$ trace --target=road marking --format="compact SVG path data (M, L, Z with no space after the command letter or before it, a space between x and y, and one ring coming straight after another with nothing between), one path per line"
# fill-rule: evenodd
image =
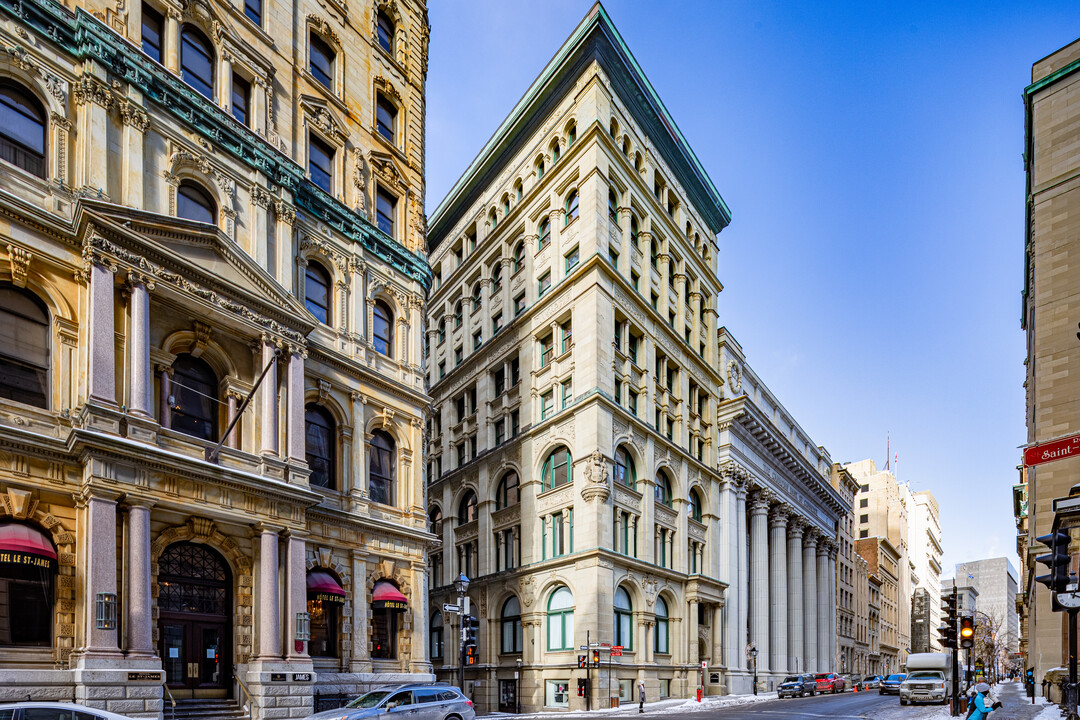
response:
M770 710L760 710L761 713L778 714L789 717L794 716L800 716L815 717L854 720L865 720L864 716L841 715L829 714L821 714L801 712L782 711Z

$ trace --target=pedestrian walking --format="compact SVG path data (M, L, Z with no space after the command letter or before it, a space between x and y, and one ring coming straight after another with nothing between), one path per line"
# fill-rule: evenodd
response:
M646 700L646 695L645 686L643 681L639 681L638 689L639 701L639 713L644 713L644 704Z
M993 710L999 709L1002 705L1000 702L994 702L988 707L987 703L990 686L984 682L980 682L975 687L974 707L968 717L969 720L984 720L990 715Z

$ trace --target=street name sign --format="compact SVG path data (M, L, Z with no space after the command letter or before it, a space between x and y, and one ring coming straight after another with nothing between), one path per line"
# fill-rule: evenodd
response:
M1080 434L1028 447L1024 452L1024 464L1029 467L1070 457L1080 456Z
M456 613L461 612L461 608L458 604L443 603L442 608L443 612L449 612Z

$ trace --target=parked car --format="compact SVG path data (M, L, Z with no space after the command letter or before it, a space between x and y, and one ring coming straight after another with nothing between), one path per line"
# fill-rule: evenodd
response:
M363 718L382 717L384 713L400 708L399 713L408 710L408 720L474 720L476 716L472 701L465 697L459 689L448 685L411 684L381 687L357 698L344 707L311 715L307 720L359 720Z
M824 693L828 692L835 693L843 692L846 686L846 682L843 677L835 673L819 673L814 676L816 683L816 691L820 693Z
M125 716L76 704L59 702L55 703L45 702L0 703L0 720L131 720Z
M862 687L867 690L872 689L879 689L882 678L880 675L866 675L862 681Z
M944 673L939 670L911 670L900 685L899 696L901 705L918 702L929 702L946 703L946 681Z
M843 676L845 680L845 689L862 689L862 676L855 674L845 674Z
M879 687L879 694L895 694L899 695L900 689L900 685L907 676L903 674L891 674L881 680Z
M816 679L811 675L796 675L786 677L777 690L779 698L790 697L802 697L806 695L814 696L817 686Z

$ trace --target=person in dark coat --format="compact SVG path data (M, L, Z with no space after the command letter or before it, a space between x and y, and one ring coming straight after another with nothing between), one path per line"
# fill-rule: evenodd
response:
M646 700L646 693L644 683L643 681L639 681L638 689L639 701L639 713L644 713L644 704Z

